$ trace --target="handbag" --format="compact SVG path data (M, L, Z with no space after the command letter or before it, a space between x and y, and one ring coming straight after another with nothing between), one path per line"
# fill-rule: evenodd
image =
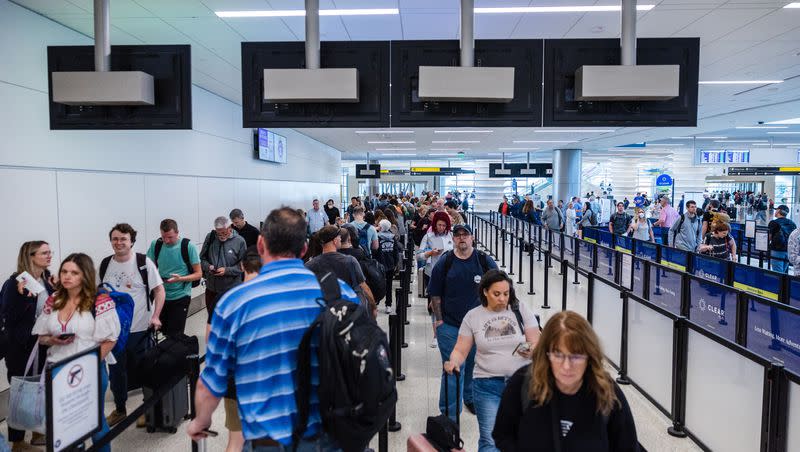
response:
M28 360L23 376L12 376L10 387L9 411L7 422L9 427L17 430L28 431L28 430L44 434L46 430L46 394L44 378L44 372L40 372L38 376L34 375L28 376L33 367L34 363L38 362L38 354L39 344L36 343Z

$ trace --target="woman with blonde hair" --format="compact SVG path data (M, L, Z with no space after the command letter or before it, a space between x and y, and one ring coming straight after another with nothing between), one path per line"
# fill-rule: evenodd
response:
M52 258L52 252L47 241L27 241L21 245L17 260L17 269L2 286L0 304L3 308L5 325L0 326L5 328L2 346L7 368L7 378L10 385L13 376L22 376L25 372L26 364L29 354L37 342L37 337L31 333L37 317L42 313L46 302L53 289L54 280L48 271ZM25 432L8 427L8 439L15 451L36 450L24 443ZM19 282L16 278L25 272L45 289L36 295L26 288L27 282ZM44 435L34 432L30 441L31 446L43 446L45 442ZM44 363L44 357L42 355L34 370L37 375Z
M84 253L73 253L62 262L54 292L47 301L33 328L33 334L38 334L38 343L48 346L47 355L47 362L57 362L72 355L100 345L101 401L108 386L108 375L106 363L115 364L116 360L111 352L120 333L121 328L114 301L105 293L97 295L96 272L92 259ZM93 442L99 441L109 430L105 415L101 417L101 430L92 436ZM99 449L104 452L110 452L110 446L107 445Z
M632 238L639 240L653 242L655 241L653 232L653 228L646 217L645 212L642 208L635 208L636 215L633 219L628 229L628 234L632 233Z
M576 312L564 311L552 316L546 324L534 349L532 363L518 370L507 382L496 418L493 435L496 446L502 452L549 451L575 452L583 451L635 452L639 449L633 416L623 393L605 369L603 363L603 353L599 339L589 323Z

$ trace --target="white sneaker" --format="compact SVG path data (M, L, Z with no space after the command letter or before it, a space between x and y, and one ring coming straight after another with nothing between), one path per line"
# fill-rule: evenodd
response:
M429 348L437 348L438 346L437 339L435 338L433 338L429 346L431 347Z
M385 309L385 313L388 314L392 314L392 312L393 312L391 307L390 306L386 306Z

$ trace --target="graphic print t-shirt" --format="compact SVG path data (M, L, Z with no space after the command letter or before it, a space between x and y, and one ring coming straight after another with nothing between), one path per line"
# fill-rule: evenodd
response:
M148 296L145 290L145 286L137 267L136 257L132 254L128 262L120 263L112 258L109 263L103 282L111 284L115 290L130 294L134 301L134 312L130 332L141 332L147 329L152 311L147 312ZM151 260L147 258L146 263L150 291L163 284L157 268Z
M518 344L525 341L524 332L520 327L513 311L509 309L498 312L494 312L483 306L478 306L467 313L459 330L459 335L473 337L476 347L475 367L473 374L475 378L509 377L521 367L530 363L531 361L513 353ZM526 306L520 304L520 312L522 316L525 328L538 328L538 324L534 315Z

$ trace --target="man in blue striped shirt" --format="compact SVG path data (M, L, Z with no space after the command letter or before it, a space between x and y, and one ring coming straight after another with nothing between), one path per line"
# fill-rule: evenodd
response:
M297 411L294 380L297 367L297 348L305 332L321 311L322 294L317 280L313 273L305 268L300 258L306 251L306 220L293 209L285 207L272 211L266 219L257 243L258 250L264 265L257 277L228 291L219 302L214 311L206 355L206 365L197 384L196 399L196 417L189 426L188 433L195 440L206 436L203 430L210 427L212 414L226 390L229 377L234 378L243 434L246 441L245 449L262 452L282 450L281 446L291 450L337 450L322 430L316 391L320 377L316 360L312 360L312 392L308 427L302 440L294 445L292 435ZM345 282L339 281L343 298L358 304L358 296ZM318 346L312 343L312 351Z

